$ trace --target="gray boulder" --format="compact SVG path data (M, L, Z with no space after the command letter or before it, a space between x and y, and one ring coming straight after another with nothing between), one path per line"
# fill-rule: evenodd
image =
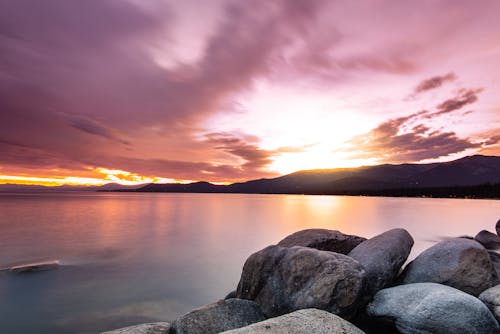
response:
M344 234L336 230L320 229L307 229L293 233L286 237L277 244L278 246L287 247L300 246L314 248L320 250L330 251L342 254L346 254L366 239L358 236Z
M104 332L101 334L165 334L169 333L170 328L170 324L166 322L157 322L155 323L151 323L136 325L110 331Z
M380 317L392 319L397 329L404 334L446 334L453 333L486 334L498 333L500 329L496 320L486 306L478 299L454 288L434 283L415 283L381 290L375 295L374 299L367 307L367 315L374 317Z
M474 241L475 240L484 246L486 249L491 250L500 249L500 236L486 230L482 230L474 237Z
M352 334L361 334L365 333L347 321L335 315L328 312L316 309L303 309L288 314L273 318L238 329L223 332L223 334L301 334L305 333L312 334L329 334L333 333Z
M213 334L228 330L242 327L264 320L265 318L256 303L248 300L234 299L227 299L210 304L192 311L174 321L172 325L171 333L180 334Z
M500 254L495 251L488 251L488 253L490 257L490 259L496 272L498 277L500 278Z
M413 261L406 267L401 277L401 283L406 284L424 282L430 282L439 283L453 287L473 295L477 296L483 291L499 283L498 278L487 250L482 245L475 241L462 238L453 238L436 244L423 252Z
M266 317L274 317L300 309L315 308L326 310L332 313L344 316L351 316L360 305L365 273L361 265L353 259L345 255L298 246L287 248L276 246L270 246L251 255L245 263L237 291L237 298L254 300L258 303Z
M387 286L392 283L399 273L401 267L405 262L410 252L414 242L410 234L405 229L392 229L363 242L353 249L348 255L359 262L364 268L366 272L366 292L368 297L374 294L379 290Z
M500 285L496 285L496 286L488 289L484 291L479 295L479 299L489 308L497 320L498 321L500 321Z

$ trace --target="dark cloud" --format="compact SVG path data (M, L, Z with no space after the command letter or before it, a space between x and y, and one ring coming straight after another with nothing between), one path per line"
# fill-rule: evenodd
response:
M478 148L483 145L468 138L460 138L453 132L449 132L435 131L429 132L430 128L422 124L413 127L409 132L401 133L402 126L408 121L407 117L389 120L381 124L374 129L367 133L353 138L347 143L350 145L345 151L351 152L355 158L371 158L381 162L415 162L427 159L437 158L460 152L472 148Z
M126 141L116 134L116 131L103 125L96 121L87 117L79 115L74 115L66 114L62 113L63 117L67 119L69 125L77 129L90 134L100 136L112 140L114 140L126 145L130 145L130 142Z
M447 100L441 103L437 107L437 111L432 115L439 115L451 112L458 110L467 105L476 102L478 98L477 94L483 91L482 87L477 89L462 89L456 97Z
M365 134L353 137L348 143L349 147L341 151L352 152L354 158L371 158L381 162L417 162L422 160L438 158L461 152L468 149L477 149L496 144L499 136L494 136L484 139L460 138L454 131L432 130L430 126L421 122L453 112L477 101L477 94L483 89L462 89L456 97L447 100L439 104L434 112L423 110L406 116L388 120L382 123L372 130Z
M238 136L232 133L222 132L218 132L216 133L210 133L206 135L206 142L211 145L216 149L230 154L243 160L243 161L239 168L253 175L255 171L261 170L272 162L272 158L277 152L261 149L257 146L258 138L252 136L242 135Z
M418 94L427 91L437 88L441 86L445 83L447 82L456 80L457 76L452 72L449 73L444 75L439 76L435 76L424 80L418 84L414 91L414 94Z

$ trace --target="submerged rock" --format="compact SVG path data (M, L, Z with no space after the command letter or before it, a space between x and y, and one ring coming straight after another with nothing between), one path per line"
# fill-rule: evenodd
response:
M473 295L477 296L483 291L499 283L498 278L487 250L482 245L475 241L461 238L455 238L440 242L424 251L411 262L405 269L401 277L401 283L406 284L424 282L430 282L439 283L453 287Z
M155 323L149 323L132 326L105 332L100 334L165 334L169 333L170 328L170 324L166 322L157 322Z
M366 293L370 296L374 294L379 290L387 286L393 282L409 255L414 242L410 234L405 229L392 229L363 242L353 249L348 255L358 261L364 268L366 272Z
M489 308L497 320L498 321L500 321L500 285L496 285L496 286L488 289L484 291L479 295L479 299Z
M345 255L298 246L288 248L277 246L270 246L252 255L245 262L237 291L237 298L254 300L259 304L264 314L268 317L274 317L300 309L311 308L323 309L332 313L349 317L360 305L365 273L361 265L355 260Z
M55 260L56 261L51 261L39 262L31 263L20 265L14 266L7 269L10 272L18 274L23 273L28 273L59 269L60 265L59 261Z
M451 287L434 283L415 283L381 290L375 295L374 299L367 307L367 315L375 317L380 317L392 319L397 329L404 334L425 334L429 333L440 334L458 333L479 334L490 334L497 333L500 329L497 322L489 310L480 300L468 294Z
M475 240L484 246L486 249L491 250L500 249L500 236L486 230L482 230L474 237L474 241Z
M177 334L213 334L222 332L228 330L243 327L266 319L255 302L247 300L237 299L227 299L210 304L192 311L174 321L171 332Z
M241 328L224 332L222 334L301 334L305 333L312 334L329 334L333 333L352 334L361 334L365 333L347 321L335 315L328 312L316 309L304 309L298 311L260 322Z
M330 251L342 254L346 254L366 239L358 236L344 234L336 230L320 229L306 229L294 233L286 237L277 244L278 246L287 247L300 246L312 248L320 250Z

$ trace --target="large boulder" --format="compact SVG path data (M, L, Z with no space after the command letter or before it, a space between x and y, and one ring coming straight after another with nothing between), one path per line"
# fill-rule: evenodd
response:
M424 282L430 282L439 283L453 287L473 295L477 296L483 291L499 283L498 278L487 250L480 244L476 241L462 238L453 238L436 244L423 252L413 261L406 267L401 277L401 283L406 284Z
M323 309L332 313L348 317L360 306L360 299L362 294L365 272L361 265L355 260L345 255L298 246L288 248L277 246L270 246L251 255L245 263L237 291L237 298L254 300L259 304L266 317L274 317L300 309L311 308Z
M238 329L223 332L223 334L301 334L305 333L312 334L329 334L333 333L352 334L361 334L365 333L347 321L335 315L328 312L316 309L303 309L288 314L273 318Z
M496 286L488 289L484 291L479 295L479 299L489 308L497 320L498 321L500 321L500 285L496 285Z
M330 251L342 254L346 254L366 239L358 236L344 234L336 230L320 229L306 229L294 233L286 237L277 244L278 246L287 247L300 246L314 248L320 250Z
M213 334L232 329L243 327L256 322L266 319L256 303L248 300L234 299L228 299L213 303L192 311L174 321L172 325L171 333L176 334Z
M366 310L368 315L374 317L381 317L385 319L392 319L397 329L404 334L446 334L453 333L486 334L498 333L500 329L496 320L486 306L478 299L454 288L434 283L417 283L398 286L381 290L375 296L373 301L368 305Z
M500 254L495 251L488 251L489 256L495 270L500 280Z
M414 242L410 234L405 229L392 229L363 242L353 249L348 255L359 262L364 268L366 272L366 292L368 296L375 294L376 292L392 283L399 273L401 267L405 262L410 252Z
M474 241L475 240L481 244L487 249L491 250L500 249L500 236L486 230L482 230L474 237Z
M127 327L114 330L105 332L101 334L168 334L170 329L170 324L166 322L158 322L154 323L149 323L132 326Z

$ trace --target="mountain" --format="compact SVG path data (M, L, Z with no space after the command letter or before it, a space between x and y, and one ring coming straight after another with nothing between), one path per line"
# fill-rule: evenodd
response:
M475 155L444 163L420 164L404 164L396 165L388 164L355 168L311 170L301 171L275 178L253 180L224 186L211 184L206 182L199 182L188 184L150 184L134 191L159 192L243 193L310 194L390 195L402 196L406 193L417 196L426 196L427 192L431 196L432 192L442 194L453 191L462 196L474 196L475 192L489 193L485 197L500 197L498 190L500 183L500 157ZM485 184L491 184L493 188L477 187Z
M15 184L0 184L0 192L67 192L90 191L111 191L130 190L134 190L138 188L144 187L144 184L129 186L123 185L116 183L110 183L100 186L84 186L72 185L50 186L35 185Z

